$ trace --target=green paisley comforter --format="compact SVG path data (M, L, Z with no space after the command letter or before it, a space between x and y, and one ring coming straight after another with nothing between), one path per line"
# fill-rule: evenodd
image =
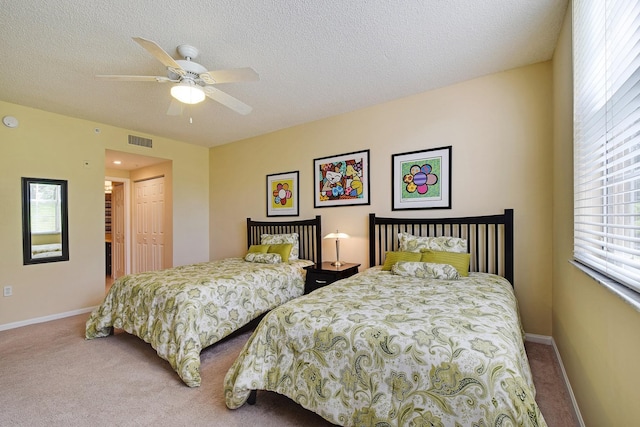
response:
M265 312L304 293L304 266L311 265L310 261L299 260L288 263L271 264L249 263L238 257L125 276L115 281L102 304L94 310L86 323L86 339L108 336L113 326L135 335L147 342L156 350L159 356L168 361L184 382L191 387L200 386L200 353L202 349L218 341Z
M547 426L535 401L535 390L525 350L517 306L511 285L499 276L477 273L458 280L440 280L398 276L375 267L282 305L265 316L226 375L224 389L227 407L234 409L244 404L252 389L269 390L285 395L334 424L352 426Z

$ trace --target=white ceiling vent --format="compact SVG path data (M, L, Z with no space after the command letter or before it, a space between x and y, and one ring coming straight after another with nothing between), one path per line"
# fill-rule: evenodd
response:
M132 145L142 146L145 147L152 148L152 140L150 139L132 135L128 135L128 143Z

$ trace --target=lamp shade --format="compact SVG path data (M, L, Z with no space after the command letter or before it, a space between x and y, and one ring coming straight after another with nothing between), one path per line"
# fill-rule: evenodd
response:
M347 234L336 231L335 233L330 233L325 236L324 235L324 239L345 239L351 237Z
M171 89L171 94L174 98L183 103L188 104L196 104L203 101L205 98L205 94L202 88L193 82L189 81L184 81L175 85Z

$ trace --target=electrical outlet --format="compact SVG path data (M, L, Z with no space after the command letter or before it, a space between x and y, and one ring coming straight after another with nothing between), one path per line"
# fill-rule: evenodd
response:
M12 296L12 286L5 286L3 292L4 297L7 297Z

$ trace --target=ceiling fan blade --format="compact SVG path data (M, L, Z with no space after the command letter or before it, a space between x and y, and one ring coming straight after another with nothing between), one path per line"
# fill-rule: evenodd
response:
M178 116L182 115L183 111L183 104L174 98L172 98L168 109L166 114L169 115L174 116Z
M243 115L249 114L252 110L252 107L242 102L228 94L212 86L205 86L204 88L205 94L210 98Z
M186 75L186 71L165 51L158 45L154 42L140 37L133 37L134 42L135 41L150 53L164 65L170 68L178 74L182 76Z
M100 80L123 81L145 81L168 82L179 82L179 80L173 80L167 77L159 76L149 76L127 75L96 75L95 77Z
M259 81L259 76L256 71L249 67L241 68L222 70L210 71L200 74L200 78L207 84L231 83L236 82Z

